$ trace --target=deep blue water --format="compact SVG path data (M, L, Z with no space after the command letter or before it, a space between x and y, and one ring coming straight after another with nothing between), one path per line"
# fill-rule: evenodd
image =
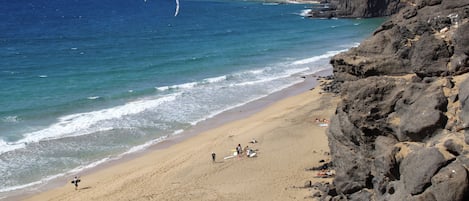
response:
M123 154L143 149L172 135L176 135L202 121L228 109L241 105L302 81L300 75L313 73L330 67L327 60L336 53L352 47L368 36L381 23L382 19L305 19L300 15L307 5L267 5L257 2L181 0L179 14L174 17L176 4L173 0L92 0L52 0L46 1L18 0L1 2L0 10L0 198L16 189L33 188L55 177L72 174Z

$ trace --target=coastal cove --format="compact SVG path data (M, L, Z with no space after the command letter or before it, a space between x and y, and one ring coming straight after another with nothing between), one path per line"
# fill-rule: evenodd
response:
M81 175L81 188L76 192L68 181L63 180L62 186L36 195L24 200L182 200L186 199L199 200L289 200L302 199L309 196L310 190L302 188L305 181L320 182L331 181L330 178L315 178L317 172L304 170L312 167L320 165L319 160L329 160L326 132L327 127L321 127L319 123L315 122L315 118L324 118L333 114L337 98L331 93L321 93L321 88L317 87L313 90L307 90L303 93L280 100L256 113L241 119L229 122L191 137L180 142L176 139L155 147L140 156L123 161L113 165L100 168L96 171L89 172ZM240 158L222 159L231 155L234 148L238 143L255 149L258 155L254 158ZM218 155L214 163L210 160L210 152L214 152ZM256 138L257 144L247 143Z
M154 161L148 157L154 155L161 155L162 150L168 149L187 140L190 141L185 143L193 144L193 139L199 135L205 135L228 125L239 125L235 122L244 121L257 121L252 123L258 125L259 118L254 118L257 120L250 120L254 115L258 115L265 110L281 110L272 105L279 105L288 99L292 99L296 101L288 101L289 105L282 105L282 107L291 107L290 110L301 106L295 106L294 103L305 98L304 95L316 97L312 100L308 101L311 108L315 107L319 107L317 103L328 107L320 108L315 108L316 112L312 116L310 122L303 122L307 124L312 123L314 118L325 118L329 116L332 111L335 99L333 94L327 94L326 97L321 99L322 93L320 85L325 83L324 77L328 76L332 73L329 69L310 75L302 76L304 80L302 82L259 99L221 113L198 124L187 130L158 142L136 152L132 152L83 170L72 175L62 176L54 179L32 191L26 189L12 192L6 200L22 200L27 199L34 200L38 199L35 195L39 193L41 195L49 195L50 191L56 191L58 188L61 193L64 188L68 191L70 186L69 182L71 176L76 175L88 179L114 168L120 169L121 166L132 164L134 160ZM317 131L321 143L318 149L321 153L327 153L327 144L324 140L325 132L325 126ZM207 143L204 145L210 145L214 139L203 138ZM223 135L232 133L233 128L229 131L222 134L219 132L215 135ZM179 154L173 153L171 158L178 158ZM195 145L189 145L188 147L200 146L200 144ZM225 153L229 155L231 148ZM252 140L256 135L250 135ZM245 133L252 133L250 129ZM324 158L328 158L327 154L324 154ZM209 160L207 157L201 160ZM315 123L317 128L320 124ZM324 102L332 101L330 104ZM306 129L302 132L309 132ZM178 145L183 147L188 145ZM246 126L247 129L252 126ZM307 145L305 148L310 149ZM311 111L303 111L308 113ZM160 159L164 161L168 159ZM267 117L263 116L261 119ZM218 159L222 162L222 159Z
M229 122L239 122L254 116L264 108L288 97L306 93L315 85L316 77L310 76L331 74L330 57L357 45L381 23L384 19L306 19L301 15L308 5L264 4L257 2L217 1L182 1L179 15L174 17L174 1L153 1L129 2L120 0L111 2L75 1L65 5L59 1L52 1L47 4L36 2L10 2L0 10L6 20L0 25L5 32L0 33L5 48L0 49L0 85L5 86L0 92L0 119L0 199L8 200L19 194L28 194L62 186L71 176L101 173L117 164L124 164L155 152L167 152L166 147L182 147L184 142L210 130L216 130ZM83 186L89 178L85 176ZM246 144L244 137L239 140ZM223 153L221 146L217 152Z

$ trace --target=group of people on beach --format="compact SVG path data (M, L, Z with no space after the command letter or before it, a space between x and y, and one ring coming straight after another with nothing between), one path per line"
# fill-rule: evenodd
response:
M329 120L328 120L324 118L320 119L321 118L315 118L315 122L318 123L329 123Z
M320 127L328 127L329 125L329 120L328 120L324 118L320 119L321 118L316 118L315 121Z
M316 177L319 178L329 178L335 176L334 172L332 170L328 169L322 169L324 170L320 170L317 174Z
M257 154L255 151L248 146L242 148L241 144L239 144L235 147L235 151L232 156L228 156L223 159L228 159L236 156L238 159L243 157L244 152L245 153L247 157L251 158L256 156ZM217 161L216 160L216 154L217 153L213 152L211 153L212 161L213 162ZM253 138L249 143L255 144L258 141Z
M255 151L248 146L245 146L243 149L241 145L242 144L238 144L238 146L236 148L236 154L238 157L239 158L243 157L243 154L247 154L245 155L250 158L255 156L256 155Z
M330 178L335 176L335 171L331 168L332 164L332 162L327 162L326 164L325 160L321 160L320 163L325 163L321 165L320 166L311 168L310 170L317 170L319 171L315 177L318 178Z

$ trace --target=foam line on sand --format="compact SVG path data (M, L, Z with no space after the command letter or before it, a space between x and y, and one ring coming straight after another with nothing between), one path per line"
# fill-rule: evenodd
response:
M314 119L329 118L336 106L337 98L328 93L319 93L321 89L317 88L276 102L264 109L250 116L224 124L218 127L206 131L163 149L156 149L136 158L88 174L82 175L79 190L75 190L69 181L64 182L64 186L34 195L26 200L188 200L283 200L302 199L311 193L306 189L292 187L301 186L307 181L323 181L328 179L314 178L314 172L304 170L318 165L320 160L328 160L328 150L326 132L327 127L321 126ZM222 158L233 154L233 150L239 143L243 147L248 146L256 152L256 158L243 157ZM211 153L216 152L216 161L212 162ZM249 143L254 138L258 143Z

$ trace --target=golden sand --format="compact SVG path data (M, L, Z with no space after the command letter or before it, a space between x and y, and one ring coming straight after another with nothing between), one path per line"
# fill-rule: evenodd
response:
M302 200L311 195L310 190L303 188L295 188L303 186L306 181L330 181L330 179L314 178L317 172L304 170L319 165L320 159L329 160L326 132L327 127L320 126L314 119L329 118L334 111L338 99L331 94L321 94L319 88L291 97L281 100L253 115L221 126L202 133L164 149L155 150L134 159L114 165L86 175L81 175L81 182L78 190L74 190L73 185L68 182L61 187L35 195L26 200L55 200L59 201L74 200L107 200L111 201L122 200L202 200L206 201L215 200L225 201L234 200L267 200L271 201ZM230 156L238 144L257 150L257 157L252 158L244 157L240 158L222 159L226 156ZM216 153L216 163L212 162L211 155L212 151ZM253 137L259 142L254 144L248 143Z

